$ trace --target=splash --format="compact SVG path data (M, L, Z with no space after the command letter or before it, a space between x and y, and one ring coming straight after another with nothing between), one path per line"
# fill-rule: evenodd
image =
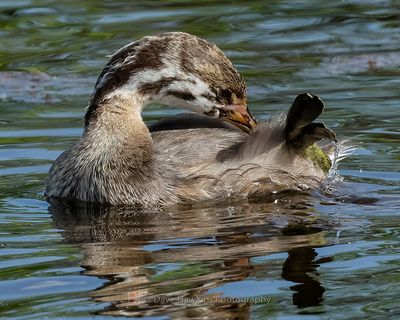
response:
M340 146L338 142L333 141L334 149L333 157L331 160L332 162L331 167L328 174L328 180L329 180L333 181L331 182L340 181L340 176L338 170L338 166L340 151Z
M326 180L323 185L323 189L324 193L328 194L332 194L333 188L335 183L343 181L343 177L341 177L338 168L338 163L344 159L352 154L357 148L351 145L349 141L345 140L340 142L333 142L334 152L330 154L331 162L331 167L327 176Z

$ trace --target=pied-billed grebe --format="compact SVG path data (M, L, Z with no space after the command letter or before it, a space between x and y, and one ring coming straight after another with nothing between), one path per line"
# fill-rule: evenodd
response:
M220 201L226 199L242 199L288 189L297 190L315 186L326 176L322 167L306 154L306 147L323 137L334 138L333 133L321 124L312 124L313 120L322 112L323 104L317 97L304 93L295 101L287 117L259 124L251 134L245 134L257 125L246 108L246 89L244 81L232 64L216 46L190 34L173 32L144 38L124 47L115 53L98 78L85 118L85 126L83 134L79 141L57 159L50 170L46 185L46 195L50 198L55 197L115 205L132 204L146 207L165 206L203 201ZM193 121L175 119L153 126L153 133L148 130L140 115L142 108L151 102L157 102L167 105L181 106L204 115ZM243 130L235 130L220 123L215 118L226 119Z

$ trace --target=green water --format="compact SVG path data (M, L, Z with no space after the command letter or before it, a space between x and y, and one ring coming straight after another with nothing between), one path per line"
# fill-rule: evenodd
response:
M400 3L396 1L240 1L233 4L227 1L102 1L0 0L0 317L15 319L69 318L147 317L153 319L264 319L268 318L285 319L384 319L400 317L400 213L400 108ZM234 62L248 83L249 106L255 116L261 120L287 109L297 94L307 91L322 97L327 107L321 119L343 139L350 139L358 150L338 165L340 179L330 185L330 194L318 192L280 196L270 202L193 210L135 214L129 210L87 211L47 203L43 196L44 179L53 160L79 137L82 131L82 116L95 80L107 60L106 56L133 39L158 32L177 30L194 33L218 44ZM155 107L144 110L144 119L149 122L179 110Z

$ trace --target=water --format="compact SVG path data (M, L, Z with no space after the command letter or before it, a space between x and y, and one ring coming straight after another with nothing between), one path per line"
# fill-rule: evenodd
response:
M187 1L98 1L2 0L0 7L0 316L13 319L56 318L106 318L110 315L160 319L175 318L246 319L292 319L397 318L400 314L399 238L400 234L399 112L400 62L400 4L396 1L242 1L233 5L227 1L202 1L195 4ZM105 56L135 38L166 30L181 30L194 33L218 44L236 64L248 83L250 108L258 119L263 119L287 109L297 94L308 91L321 96L327 107L322 117L324 122L337 133L339 140L348 139L358 147L354 154L339 163L337 172L342 176L331 184L328 193L313 192L302 194L275 195L269 202L210 208L140 214L127 210L93 211L47 203L43 197L44 178L53 160L80 136L84 109L96 77L107 60ZM149 122L178 110L155 107L145 110L144 119Z

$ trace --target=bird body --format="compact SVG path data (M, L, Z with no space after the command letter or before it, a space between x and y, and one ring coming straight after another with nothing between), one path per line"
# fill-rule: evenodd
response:
M184 33L166 33L157 36L147 37L123 47L113 55L98 79L85 116L85 126L83 134L79 141L57 159L50 170L46 183L46 194L48 198L60 198L115 205L138 205L144 207L159 207L206 201L242 199L289 189L296 190L313 187L326 176L323 170L305 155L305 148L324 137L333 138L334 134L322 124L311 123L322 112L323 104L317 97L305 94L298 97L289 112L288 116L256 125L246 106L246 91L244 82L232 64L216 46L194 36ZM143 108L152 102L181 106L196 112L199 116L186 116L186 120L168 120L148 128L143 121L140 114ZM220 119L227 120L247 133L222 123Z

